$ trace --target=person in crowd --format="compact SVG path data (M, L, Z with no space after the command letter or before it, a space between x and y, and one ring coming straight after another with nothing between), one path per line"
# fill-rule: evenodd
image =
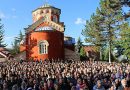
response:
M101 80L98 80L97 83L93 88L93 90L105 90L104 86L102 85Z
M111 90L123 90L121 83L119 79L116 79L114 83L113 81L113 84L110 89Z

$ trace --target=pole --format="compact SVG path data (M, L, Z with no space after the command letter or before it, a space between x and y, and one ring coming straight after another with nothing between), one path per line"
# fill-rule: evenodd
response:
M111 43L109 41L109 63L111 63Z

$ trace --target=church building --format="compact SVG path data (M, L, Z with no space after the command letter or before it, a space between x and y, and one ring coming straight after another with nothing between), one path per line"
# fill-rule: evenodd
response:
M65 27L64 22L61 22L60 19L61 10L55 7L48 4L44 4L44 5L40 7L33 11L32 12L33 24L29 25L26 29L25 27L25 39L21 41L20 46L20 51L26 53L26 60L37 60L54 59L67 59L73 57L77 57L77 56L74 50L75 46L74 48L75 41L74 38L66 36L64 36ZM67 54L68 52L71 53L72 54L68 54Z

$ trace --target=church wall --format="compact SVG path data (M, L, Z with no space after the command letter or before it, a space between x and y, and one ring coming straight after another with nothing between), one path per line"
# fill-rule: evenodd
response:
M28 59L31 58L35 60L39 59L37 60L43 59L41 60L50 59L59 59L57 58L62 59L64 59L64 34L58 31L54 31L55 30L51 31L39 31L30 33L28 37L31 37L26 40L30 40L26 43L28 43L28 46L26 50L29 50L27 51L28 53L27 57ZM43 40L47 40L49 44L48 49L48 54L40 54L39 52L39 48L38 43Z

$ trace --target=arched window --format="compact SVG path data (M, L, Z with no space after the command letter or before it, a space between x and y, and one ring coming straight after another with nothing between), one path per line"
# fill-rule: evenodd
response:
M46 13L49 13L49 10L46 10Z
M43 11L41 9L40 14L43 14Z
M40 41L39 44L39 53L42 54L48 54L48 47L49 45L47 41L45 39L44 41Z
M57 16L55 14L53 17L53 21L57 23L58 21Z

